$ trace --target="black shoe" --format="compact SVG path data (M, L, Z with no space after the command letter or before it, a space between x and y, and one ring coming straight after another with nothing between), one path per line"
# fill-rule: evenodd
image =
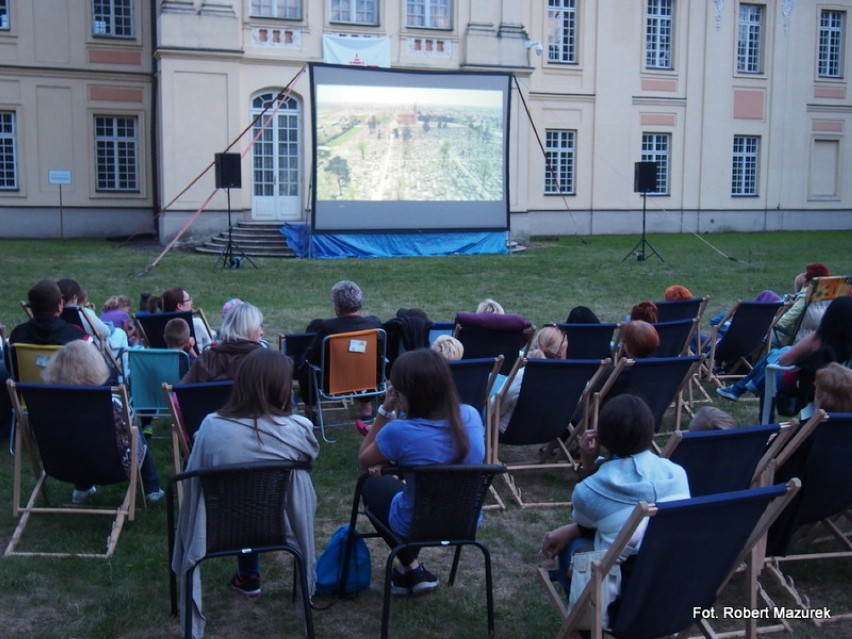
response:
M395 566L392 571L391 582L391 594L397 596L409 596L412 594L410 584L409 572L401 572Z
M244 575L237 571L229 584L233 590L247 597L258 597L261 593L260 577L258 573L249 573Z
M418 568L405 574L408 579L409 584L412 594L416 595L425 593L437 588L439 582L436 576L427 570L421 562Z

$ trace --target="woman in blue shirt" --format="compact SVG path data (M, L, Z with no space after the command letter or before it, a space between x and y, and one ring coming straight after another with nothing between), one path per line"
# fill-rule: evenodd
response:
M362 495L366 506L396 534L403 538L407 536L412 519L414 499L412 482L404 483L392 476L381 476L381 469L388 465L411 466L439 464L482 464L485 454L484 429L480 416L473 407L460 404L449 367L441 355L428 349L419 349L404 353L396 361L391 372L391 385L371 429L363 441L359 451L359 464L373 476L363 484ZM399 552L400 568L394 568L391 592L396 595L420 594L436 588L439 580L417 560L418 549ZM385 539L390 546L394 545L394 539Z

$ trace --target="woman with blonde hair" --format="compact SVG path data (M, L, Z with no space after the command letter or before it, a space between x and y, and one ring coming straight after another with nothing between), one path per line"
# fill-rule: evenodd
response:
M42 374L45 381L51 384L90 386L101 386L107 383L109 376L109 370L103 357L96 347L89 341L77 340L69 343L55 353L48 362ZM158 473L144 437L139 437L138 456L144 492L148 501L155 502L164 497L164 492L160 487ZM121 402L118 398L113 398L116 435L116 443L124 459L125 469L129 477L130 467L130 425L125 422ZM88 497L96 493L96 486L75 486L72 495L72 502L78 504L84 503Z
M814 399L816 408L822 409L828 412L852 412L852 369L835 362L831 362L816 372L815 379L815 394Z
M477 305L476 313L481 314L505 314L504 307L492 298L486 298Z

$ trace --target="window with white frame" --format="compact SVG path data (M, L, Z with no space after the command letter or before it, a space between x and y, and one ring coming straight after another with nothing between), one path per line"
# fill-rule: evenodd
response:
M298 20L302 18L302 0L251 0L250 14L254 17L264 17L282 19Z
M0 111L0 190L14 190L18 188L17 169L16 134L16 113L13 111Z
M548 0L548 62L572 64L577 64L577 0Z
M10 30L9 5L9 0L0 0L0 30Z
M656 162L656 190L647 193L656 195L670 195L670 157L671 135L666 133L642 133L642 147L641 162Z
M756 136L746 136L736 135L733 141L731 196L753 196L758 195L757 186L759 162L760 138Z
M452 28L451 12L452 8L451 0L406 0L406 14L405 23L407 27L417 27L443 29L448 29Z
M739 28L737 50L737 72L746 73L754 74L763 72L763 40L765 5L742 3L739 8Z
M545 195L573 195L575 191L575 156L576 130L548 129L545 133L545 170L544 191Z
M93 36L99 36L121 38L129 38L134 36L134 0L92 0Z
M672 49L673 41L673 22L674 0L647 0L646 30L645 63L646 68L653 69L673 69Z
M818 63L818 76L824 78L843 78L843 65L846 15L844 11L832 10L822 10L820 17Z
M370 25L378 25L378 0L331 0L331 9L330 18L331 22L335 22Z
M139 159L138 122L137 117L95 116L95 134L96 190L101 191L126 192L139 192Z

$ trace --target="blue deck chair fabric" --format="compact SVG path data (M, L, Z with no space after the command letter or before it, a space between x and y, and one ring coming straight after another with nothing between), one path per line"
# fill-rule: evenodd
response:
M723 430L679 433L677 446L669 453L665 450L663 455L686 470L690 488L690 494L694 497L749 488L760 470L759 465L766 455L771 437L778 437L782 426L776 423Z
M787 487L781 485L656 504L656 512L649 522L640 549L633 562L629 578L623 582L621 596L610 609L610 634L619 639L651 639L682 631L696 622L694 608L708 609L713 606L720 588L741 558L748 541L772 501L786 495Z
M176 384L171 386L169 390L174 394L181 417L181 424L183 433L187 438L190 449L191 447L192 439L206 416L217 411L229 400L233 385L233 380L220 381L191 384Z
M489 391L496 375L493 371L500 357L485 358L456 360L448 362L461 403L473 406L481 415L485 414L489 395Z
M653 357L675 357L684 354L686 354L696 325L696 320L694 319L678 320L663 322L658 322L653 324L658 334L660 342L658 347L652 354Z
M457 313L455 335L464 347L464 360L504 355L504 361L500 373L508 375L519 356L525 356L533 336L534 328L531 321L519 315L484 313Z
M23 416L22 402L26 404L28 428L20 428L16 434L16 455L13 492L14 515L23 514L4 554L12 555L74 556L108 558L113 554L125 521L134 519L136 485L139 480L137 449L138 433L132 428L124 387L62 385L18 383L11 388L19 417ZM114 520L106 537L106 549L104 553L38 550L17 550L31 515L40 514L94 514L102 519L109 514ZM97 506L90 504L81 510L78 506L51 505L48 496L47 478L81 486L127 484L118 506ZM21 480L21 457L29 453L37 480L26 506L20 506ZM125 449L118 446L114 400L119 403L127 429L125 436L130 447L130 458L125 458ZM36 505L40 494L48 502L44 507Z
M185 352L174 349L132 349L127 351L125 378L130 384L130 404L138 415L165 416L169 414L170 409L161 389L164 382L175 386L181 380L181 359L188 363L189 357Z
M577 409L589 383L602 366L601 360L555 360L529 359L524 365L524 374L517 403L505 431L499 435L500 443L508 445L526 445L547 443L565 433Z
M795 475L802 480L802 489L787 511L770 532L768 554L783 556L787 553L790 540L799 526L819 522L844 511L852 504L852 483L849 472L849 456L852 449L852 413L825 413L820 412L813 418L818 422L812 432L787 459L778 466L777 475L781 480ZM789 445L794 446L796 442L794 438Z
M608 380L597 400L598 409L605 402L608 395L622 393L631 393L639 396L647 403L655 419L655 429L659 431L664 415L671 404L675 401L677 410L676 419L679 426L681 399L681 391L697 369L702 359L699 355L662 358L648 358L633 360L626 360L626 365L615 378Z
M305 353L315 337L316 333L310 332L304 332L302 333L291 333L283 334L280 339L280 350L291 358L295 365L299 366L304 360Z
M434 343L436 338L441 335L452 335L455 327L455 322L433 322L428 337L430 344Z
M488 435L489 463L501 463L500 448L506 446L546 445L543 450L548 456L529 460L519 460L506 464L510 472L503 476L511 495L521 507L565 505L568 501L550 502L529 502L524 500L512 474L524 470L538 470L552 468L574 469L575 462L566 443L576 428L571 422L576 414L581 421L586 395L603 374L611 360L552 360L532 359L519 362L524 371L517 402L504 432L499 432L501 405L506 393L511 386L512 375L495 398ZM555 457L549 457L553 453L560 453Z
M566 359L604 359L612 356L614 334L620 324L614 323L582 324L560 323L556 325L565 334L568 342Z
M729 373L734 372L742 366L743 362L748 360L749 356L764 343L777 312L782 306L782 302L740 302L733 308L733 314L730 318L730 323L723 337L711 346L711 359L715 370L724 370Z
M176 311L172 312L151 313L139 312L134 315L137 326L141 329L142 335L147 346L151 348L163 349L167 348L164 338L164 332L166 323L170 320L176 318L182 318L188 323L191 335L198 345L198 340L195 334L192 311Z
M703 311L702 306L707 300L702 297L695 297L687 300L662 300L653 302L657 308L657 314L658 322L665 322L698 318L700 313Z

